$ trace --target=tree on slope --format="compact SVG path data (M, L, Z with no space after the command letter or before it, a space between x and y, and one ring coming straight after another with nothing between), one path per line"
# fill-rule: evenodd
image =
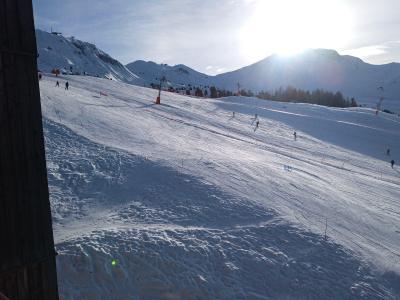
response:
M216 88L217 87L212 86L211 88L210 86L210 97L213 98L218 98L218 92Z

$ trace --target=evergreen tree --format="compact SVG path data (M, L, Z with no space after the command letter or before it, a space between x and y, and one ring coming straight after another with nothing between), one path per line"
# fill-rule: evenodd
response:
M199 88L197 87L195 91L195 96L198 97L203 97L203 91Z
M268 92L264 91L259 92L257 96L258 98L262 99L285 102L298 102L309 103L328 106L337 107L358 107L356 100L353 98L350 100L344 98L342 93L340 92L333 93L331 92L318 89L311 92L298 89L289 86L286 89L280 88L272 94Z
M218 93L217 89L213 86L211 87L210 88L210 97L213 98L218 98Z
M350 106L353 107L358 107L358 105L355 99L353 98L351 98L351 101Z

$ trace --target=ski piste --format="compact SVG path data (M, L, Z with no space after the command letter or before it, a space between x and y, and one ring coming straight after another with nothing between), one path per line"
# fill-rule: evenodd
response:
M109 80L84 76L62 76L56 78L45 74L40 82L44 120L49 180L56 243L60 294L66 299L126 299L134 298L157 299L165 297L223 299L248 299L249 294L259 298L319 298L324 299L374 298L395 299L399 297L399 291L394 283L398 282L400 244L399 239L399 169L390 167L391 158L399 162L399 117L383 113L376 116L373 109L359 108L339 109L306 104L279 103L244 97L231 97L220 99L203 99L162 92L162 105L153 104L158 91ZM252 123L256 114L261 123L255 133ZM67 80L70 84L68 92L62 88ZM386 155L387 147L391 148L390 159ZM56 79L60 81L61 88L55 87ZM297 131L297 141L293 137L293 131Z

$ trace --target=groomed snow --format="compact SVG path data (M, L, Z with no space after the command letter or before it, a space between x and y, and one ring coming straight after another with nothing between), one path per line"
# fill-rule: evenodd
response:
M58 256L59 284L63 299L376 299L397 299L400 295L400 170L390 168L390 159L400 162L400 118L385 114L375 115L371 109L338 109L302 104L279 103L248 98L199 99L163 92L161 107L153 104L157 91L102 79L76 76L60 77L61 85L68 79L70 91L55 87L55 78L46 76L40 81L46 141L50 189ZM261 126L254 132L253 117L257 113ZM385 156L388 146L391 150L391 157ZM298 135L296 142L292 136L295 129ZM324 239L326 221L328 241Z

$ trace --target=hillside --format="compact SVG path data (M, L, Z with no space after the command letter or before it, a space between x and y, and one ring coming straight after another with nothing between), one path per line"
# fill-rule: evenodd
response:
M150 89L97 78L77 76L60 77L71 82L70 92L54 87L55 78L45 76L40 83L43 109L50 191L56 241L59 284L62 299L398 299L400 295L400 202L400 170L390 168L389 159L400 161L400 123L396 117L386 114L375 115L371 109L337 109L301 104L285 104L248 98L200 99L163 92L161 106L153 105L157 92ZM255 131L254 114L259 116L260 127ZM386 147L391 147L392 157L385 155ZM292 137L295 129L298 134L297 141ZM99 91L105 92L109 96L100 96Z
M123 65L118 61L96 47L95 45L72 38L67 38L60 35L56 35L40 30L36 30L36 35L38 51L39 55L38 60L38 66L39 70L50 73L52 69L57 68L66 72L81 74L85 73L91 76L96 76L125 82L135 84L142 84L140 78L131 72Z

